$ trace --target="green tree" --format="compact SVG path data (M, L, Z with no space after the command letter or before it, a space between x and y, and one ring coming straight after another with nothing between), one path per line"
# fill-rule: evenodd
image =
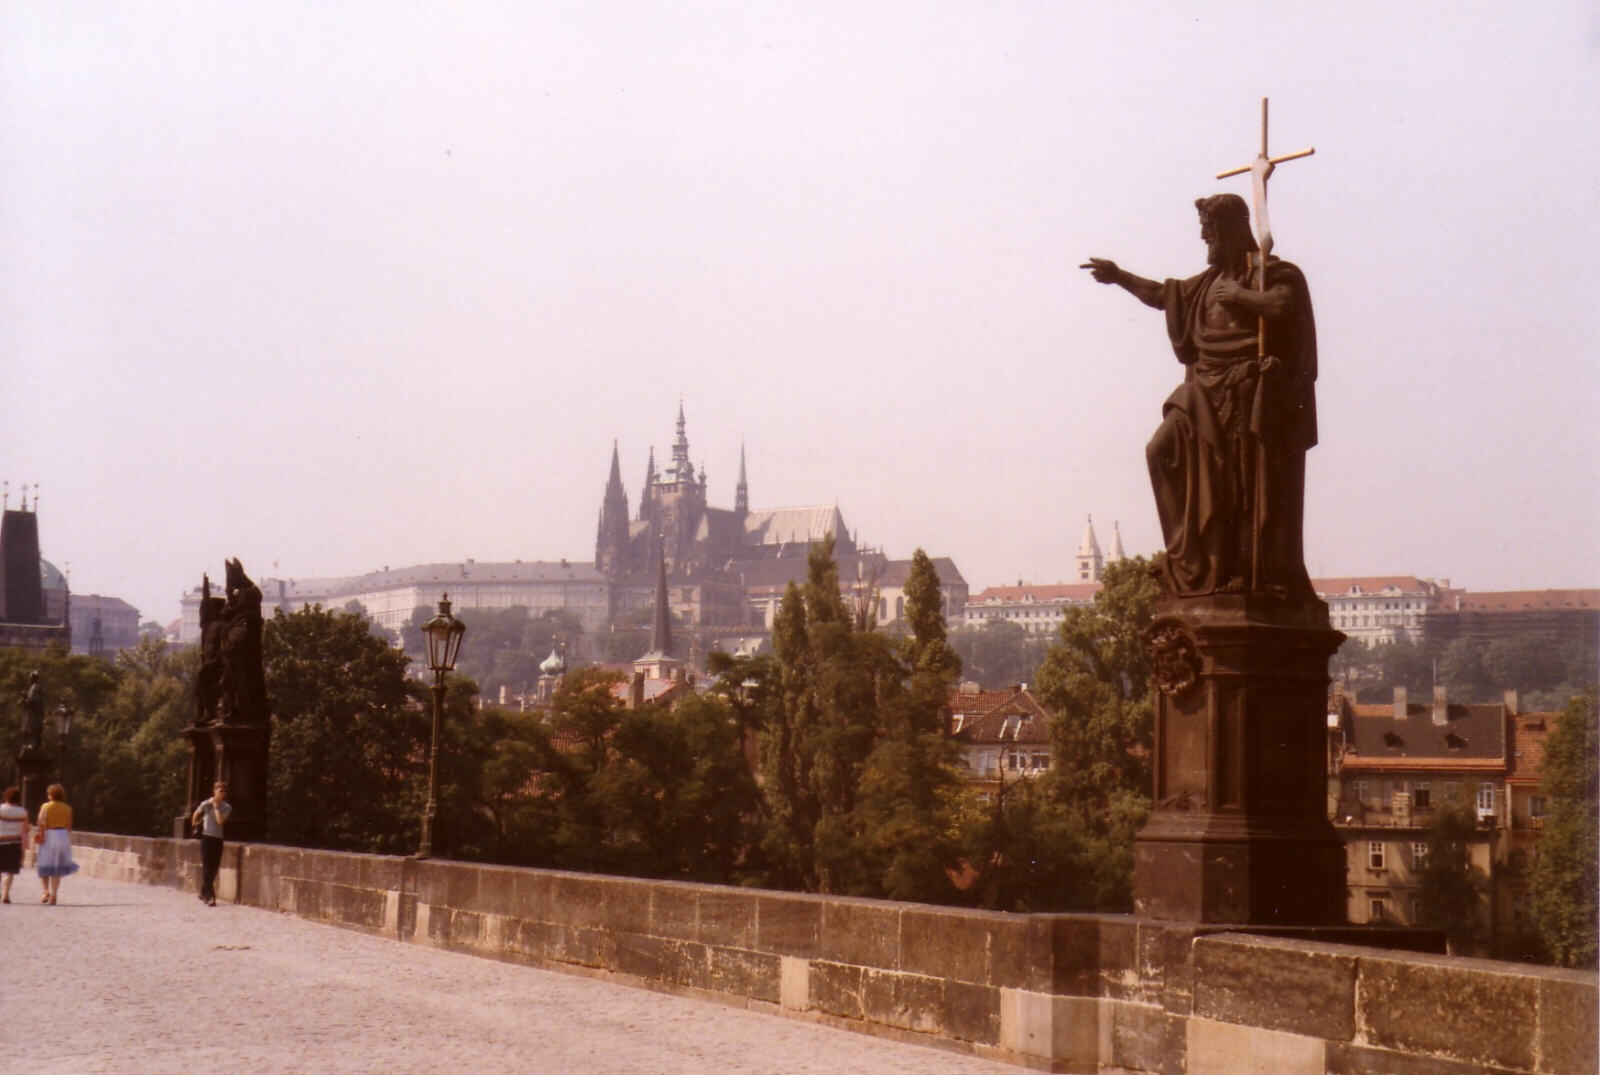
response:
M1034 855L1072 863L1063 887L1048 891L1011 881L993 885L1032 909L1125 910L1131 907L1132 841L1148 813L1153 726L1149 668L1141 634L1151 621L1159 590L1146 559L1135 558L1108 565L1093 605L1068 608L1056 641L1039 673L1039 697L1051 712L1052 768L1037 782L1045 803L1028 806L1043 819L1043 831L1057 835L1058 845L1037 848ZM1017 869L1025 854L1001 847L995 851L1004 869ZM1015 834L1021 827L1008 822L1001 831Z
M1419 872L1421 924L1445 931L1453 950L1470 952L1483 948L1487 942L1479 916L1479 891L1487 882L1486 875L1471 863L1471 846L1476 834L1475 810L1467 792L1459 789L1438 806L1426 832L1427 854Z
M978 683L986 689L998 689L1014 684L1032 683L1036 681L1038 669L1048 652L1051 640L1048 636L1031 634L1021 625L1010 621L991 619L981 625L963 628L952 633L950 637L951 646L962 662L965 677Z
M1600 837L1600 728L1597 724L1597 689L1593 685L1572 700L1554 729L1546 736L1541 788L1547 797L1547 812L1537 858L1530 876L1533 922L1552 961L1561 966L1594 969L1597 965L1597 887L1600 881Z
M311 606L286 616L280 611L265 626L262 662L273 713L269 758L268 835L273 841L312 847L390 853L413 852L419 839L431 721L425 688L406 679L407 657L371 634L363 617Z
M960 675L960 661L948 644L938 576L931 560L921 548L915 551L906 587L906 625L910 633L900 642L900 656L909 674L909 689L901 687L900 674L887 670L879 694L880 733L861 769L854 823L857 883L871 893L897 899L948 902L956 896L950 876L959 860L955 815L959 787L958 748L943 726L949 691ZM876 639L857 638L857 645L871 645Z

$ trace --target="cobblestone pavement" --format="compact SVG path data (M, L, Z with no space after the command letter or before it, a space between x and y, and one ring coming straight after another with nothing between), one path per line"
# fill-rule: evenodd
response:
M0 1054L8 1070L53 1075L84 1073L243 1072L495 1072L654 1073L876 1073L1001 1075L1022 1069L917 1045L896 1043L787 1018L397 942L242 906L207 907L178 890L75 877L64 879L59 906L42 906L31 869L17 877L11 905L0 905Z

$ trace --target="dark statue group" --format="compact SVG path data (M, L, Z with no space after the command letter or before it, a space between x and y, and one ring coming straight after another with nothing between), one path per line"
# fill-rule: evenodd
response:
M212 596L209 575L203 577L200 611L201 641L201 665L196 682L196 728L215 724L266 725L269 712L262 668L262 592L245 573L239 559L227 560L223 597Z
M1098 282L1122 287L1148 306L1164 312L1172 348L1186 370L1185 379L1164 402L1162 423L1147 446L1146 454L1166 550L1157 569L1166 592L1180 598L1236 593L1302 599L1314 597L1302 554L1305 454L1317 441L1314 388L1317 371L1316 336L1307 282L1296 265L1268 256L1263 271L1245 200L1229 193L1196 201L1209 266L1196 276L1159 282L1131 274L1108 259L1092 258L1084 265Z

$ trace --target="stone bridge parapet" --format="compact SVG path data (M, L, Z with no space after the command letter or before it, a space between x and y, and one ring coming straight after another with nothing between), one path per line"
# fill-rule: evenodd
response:
M1596 974L1349 944L1358 931L1260 934L1114 915L1017 914L688 883L249 844L229 844L218 887L222 899L455 951L596 976L973 1053L1042 1071L1227 1075L1467 1075L1591 1075L1596 1069ZM198 889L199 853L194 842L77 833L78 859L91 877ZM1395 944L1413 945L1425 939L1394 933Z

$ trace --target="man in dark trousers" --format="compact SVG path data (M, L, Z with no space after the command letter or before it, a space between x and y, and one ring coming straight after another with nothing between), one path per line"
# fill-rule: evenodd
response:
M227 784L219 780L214 786L212 797L202 802L193 814L192 825L201 829L201 844L203 875L199 898L209 906L216 905L215 882L220 867L224 842L224 825L233 807L226 801Z

